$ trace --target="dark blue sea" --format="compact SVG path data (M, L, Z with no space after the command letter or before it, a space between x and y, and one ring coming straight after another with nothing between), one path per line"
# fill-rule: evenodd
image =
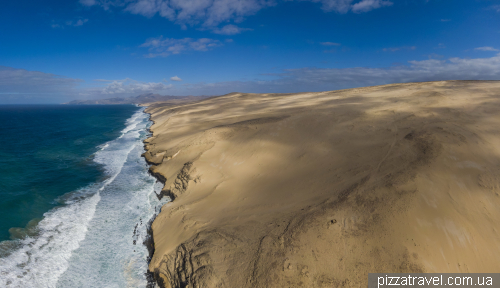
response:
M148 221L162 205L155 196L154 191L161 189L161 185L147 173L148 167L141 155L144 151L142 142L148 135L147 129L150 123L142 108L131 105L87 106L55 105L0 105L0 210L0 287L146 287L147 251L142 243L146 237L146 226Z

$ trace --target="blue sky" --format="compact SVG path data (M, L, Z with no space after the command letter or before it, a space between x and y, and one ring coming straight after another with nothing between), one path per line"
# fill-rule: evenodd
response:
M218 95L236 91L257 93L319 91L401 82L462 79L500 80L500 0L126 0L80 0L34 1L0 1L0 103L59 103L74 99L91 99L134 96L145 93L156 93L168 95Z

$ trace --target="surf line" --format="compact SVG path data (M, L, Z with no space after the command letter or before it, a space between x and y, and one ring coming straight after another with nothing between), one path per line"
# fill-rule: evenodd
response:
M157 211L155 206L155 212L151 218L148 222L146 226L146 237L143 243L146 247L148 252L147 260L148 268L155 251L154 237L153 234L152 225L155 219L161 211ZM150 271L149 268L145 273L147 284L146 288L153 288L157 287L164 288L165 284L163 283L163 279L159 277L159 272ZM143 113L150 115L149 116L148 121L152 124L147 127L148 134L146 138L143 142L144 146L144 150L147 151L145 141L153 136L153 132L150 128L154 122L151 117L152 117L151 113L146 112L144 108ZM165 177L161 175L156 173L152 173L151 169L148 168L148 173L164 186L166 181ZM149 162L144 153L141 155L145 160L149 167L150 168L153 164ZM160 201L163 196L161 191L159 195L154 191L159 201Z

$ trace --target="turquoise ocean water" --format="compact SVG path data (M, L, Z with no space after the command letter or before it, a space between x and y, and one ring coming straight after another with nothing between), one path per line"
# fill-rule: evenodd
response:
M163 204L159 202L154 193L162 187L147 172L148 166L140 155L144 152L142 141L147 137L148 117L141 108L130 105L93 106L40 105L22 106L0 106L0 120L3 124L0 128L0 287L146 287L147 250L142 244L146 237L147 223Z

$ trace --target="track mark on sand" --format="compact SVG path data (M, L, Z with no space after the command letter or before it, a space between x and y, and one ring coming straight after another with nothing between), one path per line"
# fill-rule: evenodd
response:
M380 170L380 168L382 164L387 158L392 150L398 138L398 133L397 135L398 129L398 128L396 125L395 128L396 135L388 151L381 161L379 163L376 170L378 173Z

